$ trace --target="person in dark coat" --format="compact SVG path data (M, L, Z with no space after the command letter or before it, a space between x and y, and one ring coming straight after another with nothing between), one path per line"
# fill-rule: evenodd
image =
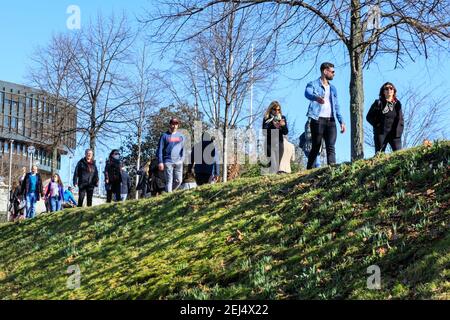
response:
M98 186L99 180L98 170L94 158L93 150L89 149L85 153L85 157L79 161L75 169L73 179L73 183L74 187L78 187L79 193L78 208L83 206L84 199L87 195L87 206L90 207L92 206L92 202L94 190Z
M130 193L132 185L131 184L131 179L129 175L123 166L122 164L121 169L121 199L122 201L126 201L129 193Z
M401 140L404 128L404 119L401 102L397 98L397 91L393 83L387 82L380 88L379 97L372 105L368 113L366 118L373 128L375 147L375 153L384 152L388 144L389 144L394 152L402 149L402 144Z
M191 173L194 168L195 180L198 186L210 183L214 183L218 181L220 173L218 154L217 150L214 144L214 140L209 133L204 133L202 136L202 141L194 145L191 151L190 162L189 166L187 171Z
M150 186L151 182L149 176L149 174L150 162L148 162L139 170L137 172L138 180L138 184L136 190L139 191L139 196L140 198L144 198L147 196L146 195L150 193Z
M267 110L264 115L263 122L263 134L265 135L266 145L266 155L270 160L271 165L270 170L271 173L277 173L279 168L279 164L281 159L283 155L284 147L284 140L283 136L289 133L286 117L282 115L282 111L279 102L273 101L269 106Z
M115 202L121 201L121 181L122 183L121 166L120 151L116 149L112 150L106 163L105 170L105 184L107 192L107 203L111 203L113 199L113 194Z
M152 197L157 196L161 194L166 191L166 177L165 172L160 170L159 167L159 162L157 158L155 158L151 161L149 170L150 188L150 192Z
M21 187L18 181L14 181L10 193L10 200L8 210L10 213L10 221L16 221L22 218L20 217L25 218L24 214L25 206L21 203L23 203L23 199L21 195Z
M44 197L42 180L40 174L38 173L38 169L37 165L32 165L32 172L28 173L22 181L21 192L25 197L26 201L26 218L29 219L36 217L36 204L40 199Z

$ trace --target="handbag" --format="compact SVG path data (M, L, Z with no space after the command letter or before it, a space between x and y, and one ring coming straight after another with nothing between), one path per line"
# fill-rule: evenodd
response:
M26 200L24 199L19 201L18 210L21 210L25 208L26 206Z

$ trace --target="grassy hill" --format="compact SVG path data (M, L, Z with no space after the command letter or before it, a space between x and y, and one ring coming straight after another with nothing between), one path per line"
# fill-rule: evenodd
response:
M158 198L84 209L74 209L15 224L0 226L0 299L312 299L379 299L450 299L450 293L450 200L449 169L450 142L442 142L429 147L421 147L371 159L292 175L248 178L222 185L207 186ZM367 267L378 265L381 271L381 290L367 290ZM69 290L67 268L77 264L81 271L81 289Z

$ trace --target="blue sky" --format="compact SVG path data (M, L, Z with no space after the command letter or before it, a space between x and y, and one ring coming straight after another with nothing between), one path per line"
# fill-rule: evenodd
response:
M25 77L31 54L36 46L46 44L53 33L67 31L66 22L69 16L66 12L69 5L77 5L81 8L82 22L94 15L100 10L104 13L126 11L130 16L130 20L134 21L134 16L143 13L143 8L151 9L155 2L147 0L134 0L130 1L116 0L87 0L68 1L62 0L54 1L46 0L36 1L17 0L2 3L2 19L0 19L0 30L2 30L2 48L0 52L0 80L18 83L25 83ZM419 57L415 63L410 63L403 69L393 70L394 65L392 59L380 59L376 65L372 65L370 69L365 71L365 115L371 102L377 97L380 86L386 81L390 81L397 85L400 101L403 93L410 85L428 92L430 88L440 87L434 94L436 97L450 94L450 85L448 78L450 71L449 54L428 60ZM307 81L318 78L318 71L313 73L304 80L293 80L305 74L306 70L311 68L313 61L297 61L292 64L283 68L273 91L263 103L267 106L271 100L277 100L281 102L285 113L289 115L289 122L296 121L296 129L299 135L306 120L306 111L308 103L303 94ZM345 54L336 54L332 57L325 56L318 60L330 60L336 64L336 76L333 83L337 87L344 118L349 128L350 124L349 99L349 70L345 64L347 59ZM337 158L339 162L350 160L350 131L344 135L338 134L337 146ZM64 180L68 181L68 159L63 159L62 175ZM367 158L373 155L373 151L366 147L365 152ZM83 150L77 150L75 158L80 158ZM108 151L100 149L100 158ZM120 147L120 141L115 145L110 147ZM443 108L449 108L446 104Z

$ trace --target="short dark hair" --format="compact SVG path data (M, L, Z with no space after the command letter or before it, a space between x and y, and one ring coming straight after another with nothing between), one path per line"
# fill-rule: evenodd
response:
M330 68L334 68L334 64L333 64L329 62L325 62L321 64L320 71L322 72L326 69Z

